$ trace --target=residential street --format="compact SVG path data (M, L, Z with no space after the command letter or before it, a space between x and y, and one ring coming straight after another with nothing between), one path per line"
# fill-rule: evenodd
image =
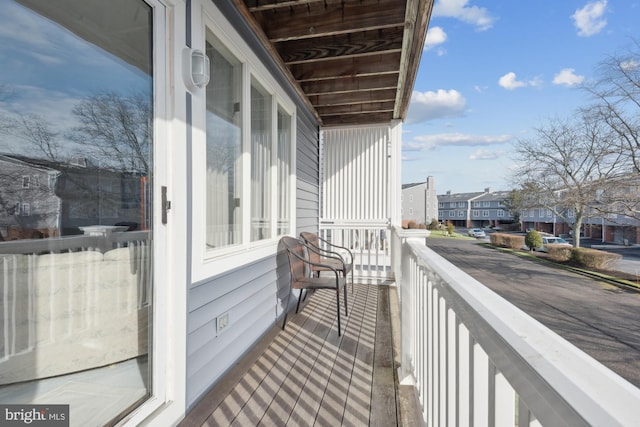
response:
M426 245L485 285L632 383L640 388L640 292L626 290L558 268L551 267L479 244L481 242L459 239L429 238Z

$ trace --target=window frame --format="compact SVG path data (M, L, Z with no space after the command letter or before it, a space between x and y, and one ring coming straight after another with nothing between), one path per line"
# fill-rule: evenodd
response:
M199 31L194 31L192 47L204 51L207 31L211 32L235 57L241 64L241 152L240 200L242 229L240 240L237 244L208 249L206 243L206 204L201 200L206 200L206 182L204 178L206 170L206 118L206 88L192 92L193 127L192 158L193 167L191 173L194 197L192 211L193 229L192 250L193 254L191 267L194 283L246 264L248 250L253 258L269 257L275 253L280 236L294 234L296 229L296 193L295 189L296 177L296 160L297 110L295 104L274 77L232 26L217 10L214 5L203 5L201 13L193 24ZM288 199L289 221L287 233L279 233L278 220L278 209L279 201L275 200L271 202L270 227L270 237L251 242L251 82L257 82L271 97L271 152L272 158L269 171L271 195L276 196L280 194L278 190L278 111L286 113L290 119L290 150L289 154L290 168L288 187Z

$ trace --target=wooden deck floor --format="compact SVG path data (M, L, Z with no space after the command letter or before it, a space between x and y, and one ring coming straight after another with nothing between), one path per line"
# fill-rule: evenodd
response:
M304 307L299 314L291 314L284 331L277 327L231 372L193 408L180 426L312 426L366 425L385 426L401 425L401 412L405 408L398 390L393 346L388 286L356 285L354 293L349 289L349 316L343 319L343 334L339 338L337 334L334 292L318 290L308 298Z

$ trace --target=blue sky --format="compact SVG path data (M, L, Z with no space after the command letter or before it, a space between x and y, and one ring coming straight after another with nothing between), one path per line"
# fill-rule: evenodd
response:
M612 55L630 48L634 40L640 42L640 0L542 0L530 1L436 0L407 118L403 127L402 183L424 182L427 176L434 176L437 193L483 191L487 186L499 191L512 189L508 179L516 165L510 150L518 138L532 137L534 128L544 124L552 117L569 117L579 107L588 106L591 102L587 94L578 87L596 77L598 63Z

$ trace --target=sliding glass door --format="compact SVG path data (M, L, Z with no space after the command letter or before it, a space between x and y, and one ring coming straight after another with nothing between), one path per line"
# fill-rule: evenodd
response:
M69 404L71 425L103 425L121 417L151 395L151 357L153 272L152 250L154 158L154 113L153 8L143 0L8 0L0 2L0 187L0 404Z

